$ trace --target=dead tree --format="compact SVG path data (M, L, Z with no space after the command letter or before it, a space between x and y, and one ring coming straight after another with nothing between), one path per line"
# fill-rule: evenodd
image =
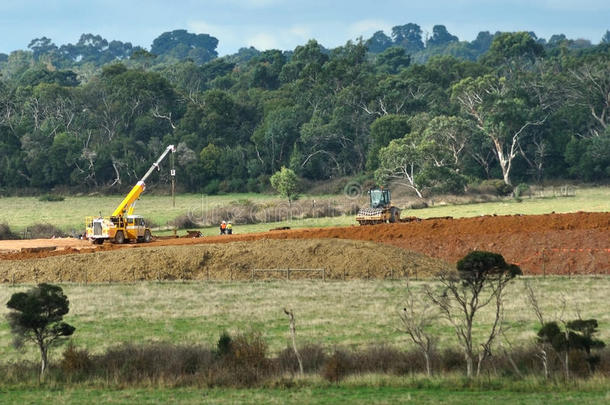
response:
M416 307L415 296L408 282L407 281L406 291L405 306L399 314L402 326L400 330L408 335L410 339L419 349L424 357L427 376L431 376L431 363L430 361L431 355L436 346L437 338L433 336L429 328L433 324L436 319L436 314L431 312L426 308Z
M301 376L304 374L302 359L298 351L296 343L296 333L295 320L294 315L292 310L288 310L284 307L284 313L289 317L290 321L290 331L292 342L294 352L297 359Z
M477 362L477 376L480 372L482 363L492 355L492 345L499 333L503 317L503 301L505 288L513 278L522 272L518 266L506 263L501 255L489 252L473 251L459 261L457 265L458 272L445 272L440 274L439 279L442 288L440 292L426 287L426 294L429 298L440 310L441 314L453 327L457 338L464 352L467 377L472 377L475 358ZM474 324L477 313L491 303L495 304L494 320L485 340L477 344L472 334Z

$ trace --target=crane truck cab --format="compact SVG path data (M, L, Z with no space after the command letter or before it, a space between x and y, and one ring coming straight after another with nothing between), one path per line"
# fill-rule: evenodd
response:
M138 242L144 242L149 243L152 239L152 235L150 229L146 226L144 218L138 215L130 215L126 217L119 216L115 217L87 217L87 230L86 237L95 244L101 244L106 240L120 244L130 240L134 240Z
M108 240L114 243L121 244L127 241L150 242L152 239L151 231L146 226L144 219L138 215L133 215L133 211L136 203L140 196L145 190L145 182L155 169L159 170L159 165L169 152L174 153L176 149L173 145L169 145L157 160L149 169L142 178L130 191L109 217L86 217L86 236L93 244L102 244L104 240Z

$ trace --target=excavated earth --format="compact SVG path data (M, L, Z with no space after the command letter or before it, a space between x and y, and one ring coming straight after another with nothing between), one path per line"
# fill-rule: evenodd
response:
M294 279L313 278L324 280L341 280L379 278L383 279L428 276L451 267L447 262L392 246L363 241L322 239L302 240L264 240L223 244L203 244L199 245L143 247L96 252L92 254L68 254L21 260L0 260L0 282L7 283L42 282L126 282L144 280L239 280L282 278Z
M261 267L285 268L291 266L291 256L302 256L303 260L297 264L301 267L325 267L323 263L334 261L344 261L348 273L356 275L355 268L369 265L378 259L365 259L376 251L381 252L388 245L451 263L455 262L472 250L486 250L502 254L507 261L520 265L525 274L610 274L610 212L595 213L577 212L579 213L520 216L485 216L459 219L441 218L394 224L287 230L250 234L196 238L177 238L159 239L147 245L117 245L105 244L94 249L82 241L67 242L53 250L34 251L30 250L19 251L7 241L5 245L0 244L0 249L8 252L0 255L0 269L25 267L26 263L40 263L29 259L70 256L85 260L84 256L102 257L101 253L107 253L109 257L120 254L111 260L116 263L137 252L139 260L145 262L155 253L161 257L173 255L172 250L163 248L181 246L213 244L213 261L222 258L221 252L230 250L233 255L243 256L248 268ZM302 240L307 239L325 239L323 250L319 250L313 255L304 254L309 245L289 244L278 241L276 245L268 241L260 241L269 244L265 251L269 254L279 254L290 249L291 255L282 256L272 262L258 262L253 259L253 241L276 239ZM373 241L375 248L366 249L359 245L350 245L362 258L360 262L354 262L352 258L355 253L344 254L345 240ZM403 259L389 255L390 263ZM0 280L7 280L8 274L3 270ZM223 258L218 266L229 268ZM84 254L93 250L96 254ZM231 243L225 247L219 244ZM376 272L370 277L378 277Z

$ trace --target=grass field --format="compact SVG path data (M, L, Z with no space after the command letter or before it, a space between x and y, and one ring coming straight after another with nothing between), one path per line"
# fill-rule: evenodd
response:
M78 386L68 389L60 387L14 387L0 388L3 404L45 403L63 403L96 404L102 403L125 404L141 403L152 404L178 403L183 404L236 404L344 404L395 404L402 403L433 404L444 403L469 405L494 403L509 404L601 404L610 402L610 394L605 380L582 381L570 384L556 383L544 383L527 380L523 382L511 382L491 380L464 383L464 379L428 379L416 376L400 377L370 375L351 377L338 384L330 384L311 377L296 382L296 387L286 388L231 389L221 388L204 389L196 388L154 388L104 389Z
M401 281L363 281L341 282L301 281L274 281L268 282L155 283L82 285L64 284L64 291L70 299L71 309L65 320L77 328L73 340L76 345L97 352L122 342L150 342L197 343L214 346L223 329L233 333L250 330L261 331L272 353L277 353L289 344L288 322L282 308L293 308L296 317L299 343L319 343L329 348L338 345L345 347L365 347L370 344L385 343L408 349L407 337L398 330L397 314L403 302L405 284ZM599 320L602 340L610 340L610 315L605 304L610 286L610 277L582 277L569 279L560 277L528 278L539 291L542 308L549 319L558 314L558 304L564 296L569 306L564 317L576 318L578 312L585 318L595 318ZM506 333L515 345L532 343L538 325L524 295L523 280L515 280L506 298L506 323L512 327ZM12 348L10 331L3 321L0 325L0 358L7 360L21 358L23 354ZM440 320L436 330L442 346L455 346L454 331ZM481 314L474 331L479 337L492 323L491 307ZM26 286L0 285L0 303L5 303L14 292L26 290ZM426 281L412 281L413 289L420 294ZM31 346L24 355L35 361L38 355ZM7 312L6 306L0 305L0 318Z
M445 202L442 198L436 199L434 206L424 209L403 211L402 216L415 216L423 218L444 216L467 217L489 214L505 215L514 214L541 214L553 212L559 213L581 211L610 211L610 187L599 187L595 188L576 188L573 196L561 197L557 189L547 188L542 195L526 197L519 201L509 198L485 203L452 205ZM67 232L79 231L84 227L84 217L97 214L109 215L124 196L114 196L93 196L67 197L62 202L43 202L34 197L8 197L0 198L0 223L6 223L14 230L20 232L28 226L39 223L49 223ZM193 194L181 194L176 196L176 204L173 208L171 196L144 195L138 202L136 212L150 219L159 225L163 225L180 215L190 213L196 218L217 207L230 205L240 200L248 200L255 204L276 204L282 202L276 196L263 194L232 194L220 196L205 196ZM236 225L235 233L258 232L281 226L289 226L293 228L310 227L342 226L355 224L354 217L350 215L330 218L314 218L248 225ZM359 205L366 205L366 197L355 200L349 200L344 195L325 195L323 196L302 196L301 199L315 199L318 204L331 203L345 204L355 201ZM201 229L206 236L218 233L216 227ZM400 207L406 202L399 199L395 203ZM158 234L169 234L169 230Z

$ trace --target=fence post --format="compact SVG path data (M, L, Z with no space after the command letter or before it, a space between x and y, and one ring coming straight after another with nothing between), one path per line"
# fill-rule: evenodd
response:
M542 264L543 274L543 278L546 278L546 271L545 260L546 262L545 253L545 248L543 248L542 251Z
M323 278L323 282L325 282L326 277L325 276L325 268L322 269Z

